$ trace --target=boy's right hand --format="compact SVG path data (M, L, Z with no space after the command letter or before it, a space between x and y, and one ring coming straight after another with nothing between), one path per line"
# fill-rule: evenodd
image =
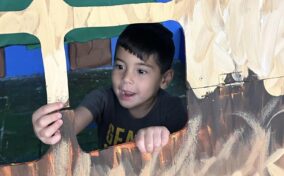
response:
M62 118L62 114L58 111L63 108L64 104L60 102L56 102L58 103L53 103L45 105L36 110L33 114L32 117L33 128L36 135L43 143L48 144L56 144L61 139L61 135L59 129L62 125L63 123Z

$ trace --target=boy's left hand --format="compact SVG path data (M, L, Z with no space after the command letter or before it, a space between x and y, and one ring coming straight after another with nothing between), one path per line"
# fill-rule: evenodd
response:
M141 152L143 153L148 152L150 153L155 152L159 152L161 148L167 144L169 139L170 132L169 131L166 127L162 126L154 126L152 127L144 128L139 130L136 135L135 137L135 141L136 145L140 151Z

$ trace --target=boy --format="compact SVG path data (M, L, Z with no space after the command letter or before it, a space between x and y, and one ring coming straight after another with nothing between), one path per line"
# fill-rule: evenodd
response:
M127 27L119 37L116 48L115 57L115 62L112 74L112 88L95 90L88 94L79 106L75 110L75 129L77 134L93 121L97 122L99 138L99 146L102 148L134 140L138 148L142 152L150 152L159 151L160 148L167 144L170 133L180 130L186 124L187 120L186 111L179 98L171 96L164 90L173 78L173 71L171 67L175 50L172 38L172 33L160 24L132 24ZM62 126L61 114L57 111L64 107L63 103L53 103L44 106L35 111L32 118L35 133L40 140L47 144L54 144L58 142L61 137L59 128Z

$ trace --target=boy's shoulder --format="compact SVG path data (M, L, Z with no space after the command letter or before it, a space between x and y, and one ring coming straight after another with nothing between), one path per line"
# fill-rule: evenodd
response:
M113 99L114 94L111 87L101 87L103 88L98 88L91 90L87 95L86 93L85 97L82 102L93 102L94 100L103 101L108 101L112 99Z
M183 101L182 98L181 98L177 96L172 95L166 91L161 89L159 92L157 97L158 103L159 106L166 107L168 107L164 109L172 108L176 108L178 106L184 107L185 106Z
M180 101L180 98L176 96L174 96L167 92L166 90L160 89L158 93L158 98L164 100L169 100L167 101L171 100L175 100Z
M112 88L108 87L105 87L101 88L97 88L92 90L86 95L80 104L80 106L83 106L89 108L87 109L91 109L95 106L99 105L108 104L108 102L113 101L113 93Z
M92 95L103 94L107 95L107 94L111 95L113 92L111 87L99 87L101 88L96 88L90 91L88 95Z

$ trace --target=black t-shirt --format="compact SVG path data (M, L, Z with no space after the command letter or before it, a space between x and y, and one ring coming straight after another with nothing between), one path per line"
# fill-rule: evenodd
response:
M84 99L80 105L86 107L93 115L98 126L99 144L99 148L106 148L106 147L130 141L134 139L134 136L138 130L144 128L152 126L165 126L171 133L179 130L184 127L187 121L187 115L186 110L180 98L169 95L166 91L160 89L158 93L157 100L155 104L148 114L144 117L139 119L135 119L129 112L126 108L122 107L116 97L111 87L106 89L100 89L94 90L87 95Z

